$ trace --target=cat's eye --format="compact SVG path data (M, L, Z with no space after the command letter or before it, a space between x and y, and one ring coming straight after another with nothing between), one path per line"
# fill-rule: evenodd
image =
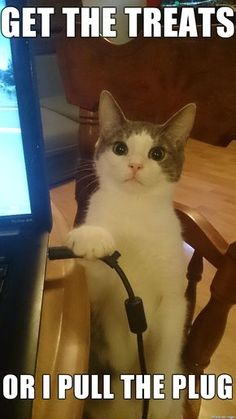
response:
M153 147L149 152L148 157L156 161L160 161L161 160L165 157L165 150L160 146L155 146L157 147Z
M123 142L119 141L119 142L114 143L113 148L113 152L118 155L126 155L128 153L128 149L127 145Z

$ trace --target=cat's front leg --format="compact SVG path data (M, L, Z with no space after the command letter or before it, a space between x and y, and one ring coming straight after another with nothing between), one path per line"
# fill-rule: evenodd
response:
M186 313L186 301L184 297L179 295L180 296L164 297L158 311L156 314L156 321L151 325L157 330L153 330L153 334L156 335L156 339L153 340L152 345L153 349L150 358L149 368L153 374L164 374L165 378L165 400L150 400L150 419L182 419L182 408L183 400L177 400L173 401L172 396L172 375L182 373L181 362L181 354L183 343L183 335Z
M101 227L97 226L86 225L82 225L74 229L70 232L68 236L67 243L68 247L71 248L76 255L90 260L103 257L112 254L115 250L115 244L112 235L105 229Z

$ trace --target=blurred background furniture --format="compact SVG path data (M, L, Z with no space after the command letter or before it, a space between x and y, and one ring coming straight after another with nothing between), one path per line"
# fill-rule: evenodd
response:
M40 43L40 48L36 42L33 44L34 50L36 71L40 101L43 130L43 135L45 144L46 160L46 165L48 180L50 186L66 181L75 177L76 172L78 165L79 154L77 145L79 125L79 107L70 104L66 101L63 87L58 67L54 44L49 49Z
M71 103L80 107L80 122L78 146L82 160L92 158L95 144L98 134L97 108L100 92L104 89L109 90L118 101L128 118L147 120L153 122L163 122L182 106L189 102L197 102L198 114L193 136L199 139L216 145L226 146L236 135L236 122L235 118L236 106L232 85L236 91L236 81L233 76L236 70L236 57L235 40L207 39L144 39L140 37L124 45L114 45L103 39L83 39L79 37L72 39L62 39L58 47L59 62L67 99ZM190 305L187 329L188 334L184 354L184 360L188 373L200 375L207 366L224 333L228 313L232 305L236 303L236 288L234 279L236 268L236 242L229 246L216 230L197 212L181 204L176 204L176 211L183 225L184 239L194 250L188 269L187 275L189 282L186 294ZM203 258L209 261L217 270L211 285L211 299L192 325L195 303L197 282L201 279L203 267ZM86 206L91 192L88 182L82 180L78 171L76 186L76 195L78 206L76 223L80 223L84 220ZM194 401L186 400L185 419L197 419L200 407L200 400ZM225 58L230 59L231 67L226 67ZM96 180L96 175L91 170L91 174ZM230 78L231 86L227 83Z
M58 47L59 63L68 102L81 107L80 121L84 121L87 112L95 112L97 108L99 95L102 89L110 90L114 97L119 99L120 106L125 109L128 119L141 119L160 123L166 120L172 114L188 102L196 102L198 109L197 118L192 135L200 140L216 145L225 146L236 137L236 105L235 98L236 82L235 78L236 68L236 38L223 39L217 36L213 28L213 38L144 38L140 36L123 45L115 45L103 38L80 38L78 29L76 38L61 38ZM89 148L88 138L93 138L91 134L86 136L86 142L80 137L80 148ZM93 124L96 124L96 115L88 113L88 117L93 118Z
M26 5L36 7L55 7L55 13L51 19L51 38L39 38L31 39L32 52L35 57L35 63L38 82L38 88L41 106L41 110L46 157L46 167L48 176L48 180L50 187L57 185L75 177L79 156L77 142L79 125L79 108L70 104L66 101L63 86L58 68L56 53L56 45L65 23L61 10L62 6L81 6L81 2L76 0L67 0L66 2L62 0L28 0Z

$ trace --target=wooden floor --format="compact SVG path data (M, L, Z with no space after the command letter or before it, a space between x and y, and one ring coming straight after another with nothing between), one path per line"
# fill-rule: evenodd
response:
M188 205L196 209L208 218L208 219L229 243L236 240L236 141L232 141L230 145L226 148L220 148L192 140L187 144L186 160L183 174L176 191L175 200ZM236 307L233 307L230 314L225 335L212 360L211 364L206 372L218 375L224 373L230 374L234 379L236 376ZM236 392L234 391L234 399L230 401L221 401L217 397L209 401L203 401L200 415L200 419L221 418L236 417ZM51 195L54 202L64 215L70 226L72 226L75 213L74 188L73 181L51 191ZM205 262L204 276L199 286L198 291L197 312L207 303L209 296L209 286L215 270Z

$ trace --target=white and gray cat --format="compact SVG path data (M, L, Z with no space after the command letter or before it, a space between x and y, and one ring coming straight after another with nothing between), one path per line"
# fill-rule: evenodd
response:
M96 146L94 160L99 186L90 199L85 223L72 231L68 239L68 244L76 254L83 257L90 295L92 319L90 372L97 374L112 374L112 389L115 394L115 401L86 401L86 419L141 419L142 402L134 399L123 401L119 374L140 374L137 353L136 338L129 330L124 305L126 294L116 273L97 258L112 254L116 248L121 254L119 263L127 275L137 295L142 297L145 309L148 327L144 335L144 343L148 374L165 374L165 400L151 400L148 419L178 419L182 417L182 402L172 402L170 391L171 374L181 372L180 356L183 342L183 333L186 314L185 287L185 268L180 224L175 214L172 203L173 188L180 176L184 159L184 146L194 123L196 107L193 103L185 106L163 125L127 120L119 106L110 93L104 90L100 96L99 111L100 134Z

